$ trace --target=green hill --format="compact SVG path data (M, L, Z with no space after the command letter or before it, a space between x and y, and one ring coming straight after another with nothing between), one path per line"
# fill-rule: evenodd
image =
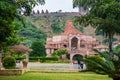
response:
M45 41L44 40L47 38L45 37L50 37L54 35L59 34L64 31L64 29L65 25L68 20L73 20L75 16L77 16L80 14L78 13L70 12L72 13L52 13L36 14L32 14L31 16L27 17L26 16L24 20L25 22L25 27L24 27L19 31L19 35L22 37L24 37L30 39L35 40L37 39ZM83 30L81 26L79 25L76 26L76 27L83 32Z
M31 41L38 40L42 40L44 43L47 37L52 37L53 35L57 35L62 33L63 32L67 21L70 20L74 20L75 18L73 17L78 16L80 16L79 13L75 12L58 13L55 12L53 13L45 13L33 14L30 16L24 18L25 23L25 27L24 27L19 31L19 35L22 37L25 37L27 41L24 41L25 45L26 43L28 44L29 42L29 45ZM96 36L94 31L96 30L90 26L86 27L82 27L81 25L75 24L74 24L76 28L82 32L83 32L83 34L92 36L96 38L97 38L98 41L102 42L104 38L100 36Z

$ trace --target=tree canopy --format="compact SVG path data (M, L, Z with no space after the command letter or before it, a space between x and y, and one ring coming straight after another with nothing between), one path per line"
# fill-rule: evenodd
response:
M6 47L12 44L16 44L18 41L18 39L17 34L16 34L20 26L21 25L17 25L19 24L14 21L18 20L22 20L21 19L22 16L20 15L29 15L33 7L39 3L43 4L44 2L44 0L36 0L38 1L34 0L0 0L0 64L1 62L2 55L1 52L2 54L5 48L6 50ZM0 65L0 70L1 68L1 63ZM23 24L23 21L22 22Z
M17 42L17 37L16 39L17 35L16 35L18 28L19 30L20 25L17 24L19 23L14 22L17 20L15 19L20 20L21 20L21 15L29 15L33 7L39 3L43 4L44 2L44 0L36 0L38 1L34 0L0 0L0 51L4 48L2 47L6 47L4 46L9 44L7 43L12 40L14 40L11 42Z
M77 19L75 20L81 24L88 25L90 24L96 28L96 32L101 31L102 31L103 35L104 35L109 38L109 50L112 54L113 49L112 51L112 43L113 37L115 34L119 34L120 32L120 26L119 28L120 20L120 2L117 0L90 0L92 2L89 4L90 8L89 6L89 11L86 15L75 18ZM83 7L86 6L85 3ZM89 0L87 0L85 0L87 1Z

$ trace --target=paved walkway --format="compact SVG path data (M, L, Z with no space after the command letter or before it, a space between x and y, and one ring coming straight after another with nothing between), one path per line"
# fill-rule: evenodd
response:
M56 63L50 64L52 63L42 63L37 62L33 63L29 63L28 66L29 69L35 69L33 70L37 69L35 70L40 69L63 69L72 70L76 70L81 69L80 65L76 64L68 64ZM17 63L17 67L22 68L22 63ZM87 66L83 65L83 69L86 69L86 67Z

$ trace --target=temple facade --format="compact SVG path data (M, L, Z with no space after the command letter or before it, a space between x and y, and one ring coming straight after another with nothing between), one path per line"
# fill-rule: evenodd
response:
M47 38L46 43L46 50L47 56L52 56L52 53L56 50L63 48L66 48L68 50L70 57L71 62L73 58L76 54L78 54L85 56L83 57L96 54L92 49L97 46L99 45L96 40L96 39L91 36L85 35L81 32L75 28L72 22L73 21L68 21L65 28L63 33L59 35L54 36L51 38Z

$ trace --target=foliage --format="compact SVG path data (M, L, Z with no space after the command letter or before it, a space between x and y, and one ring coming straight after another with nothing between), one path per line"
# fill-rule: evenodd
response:
M23 60L27 57L15 57L16 60Z
M20 15L29 15L31 12L32 8L36 5L38 4L36 3L38 2L40 3L44 3L44 0L37 0L38 1L36 2L36 0L4 0L0 0L0 53L2 53L6 50L3 49L11 45L17 44L18 40L19 40L17 36L17 32L19 28L20 24L19 26L15 21L17 20L20 21L24 24L24 22L21 17L23 17ZM1 69L1 64L0 67Z
M53 52L54 57L55 56L60 56L64 54L68 54L68 50L66 49L59 49Z
M52 12L54 13L44 14L37 15L35 14L30 15L32 16L26 17L27 21L29 21L33 26L34 24L35 28L43 32L42 35L43 33L47 35L47 37L52 37L53 35L60 34L62 32L63 32L64 29L67 21L69 20L73 20L74 16L76 16L77 13L75 13L75 14L71 12L72 13L62 13L58 14L60 13L56 13Z
M17 60L23 60L23 58L26 58L26 54L22 52L16 52L11 55Z
M25 27L21 28L19 32L17 33L22 37L29 38L38 39L45 40L46 36L46 34L41 30L36 28L31 22L26 19L28 18L24 18L25 23L24 21L25 25Z
M35 0L25 1L27 0L1 0L0 3L0 12L1 10L0 17L0 37L1 35L0 44L0 52L3 48L4 47L8 45L9 44L5 43L11 41L16 42L17 38L16 40L16 33L19 28L17 27L21 26L16 24L18 23L15 23L15 19L19 20L17 19L21 20L21 16L22 14L27 15L29 15L33 7L37 4ZM43 0L42 0L43 3L45 1ZM38 1L40 2L42 1L40 0Z
M92 6L90 4L92 0L73 0L73 8L79 7L77 8L79 8L79 11L82 11L80 9L89 10L89 8Z
M108 44L109 43L109 39L107 38L102 41L104 44ZM118 40L117 38L113 38L112 42L113 41L114 42Z
M114 53L120 53L120 45L118 45L114 48L113 52L114 50Z
M31 57L28 59L32 62L36 62L38 61L42 62L53 61L58 61L58 57L52 56L54 57Z
M16 66L16 61L14 57L8 56L4 58L2 63L4 68L9 69L14 69Z
M113 53L112 47L112 43L113 37L115 34L119 34L120 32L120 26L119 28L120 20L120 2L117 0L86 0L86 3L88 2L92 2L86 5L86 4L83 4L83 7L87 7L89 4L90 8L89 6L90 11L84 16L78 18L75 20L82 24L87 25L91 24L92 26L96 27L96 32L101 31L102 31L103 35L104 35L109 38L109 51L112 57L112 51ZM80 0L79 2L81 3Z
M31 50L30 56L34 56L38 57L42 56L46 56L45 49L45 47L44 42L40 41L37 41L33 42L31 47L32 51Z
M54 33L59 33L63 32L63 28L65 25L59 23L61 22L54 22L51 26L52 29Z
M94 50L100 54L100 56L96 56L90 57L86 59L85 60L86 64L88 65L88 69L95 72L101 72L106 74L110 77L114 79L112 80L119 80L120 78L120 69L119 71L120 67L120 64L119 66L120 60L120 53L118 52L119 53L114 53L114 57L111 57L107 51L107 53L103 52L99 52L98 50ZM93 64L95 65L92 65Z
M91 56L86 59L94 60L94 62L99 63L104 62L104 58L99 55L95 56ZM87 62L86 67L87 65L87 70L91 70L91 69L95 71L93 72L100 73L102 72L96 69L96 65L90 64L92 63ZM94 68L95 68L95 69L94 70Z
M60 63L64 64L68 63L69 65L70 61L68 60L58 60L54 61L50 60L46 60L48 61L45 61L45 63L52 63L50 64L56 63Z

